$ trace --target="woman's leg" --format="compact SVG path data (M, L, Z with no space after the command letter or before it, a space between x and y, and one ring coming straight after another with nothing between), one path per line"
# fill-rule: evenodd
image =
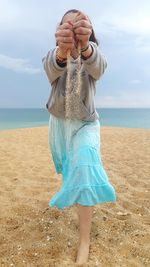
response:
M93 206L85 206L78 204L78 209L79 227L79 246L77 255L76 262L81 264L87 262L89 253L90 238L91 224L92 218Z

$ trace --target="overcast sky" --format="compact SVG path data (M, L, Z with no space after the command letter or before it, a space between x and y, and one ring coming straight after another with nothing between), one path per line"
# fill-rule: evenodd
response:
M100 49L106 56L108 65L104 74L97 83L95 102L97 107L150 107L150 0L128 0L124 1L116 0L95 1L85 0L63 0L59 1L49 0L44 0L40 1L34 0L27 1L19 0L0 0L0 100L0 107L35 107L44 108L51 90L51 88L44 71L41 59L47 53L49 49L55 47L55 39L54 35L56 28L62 17L67 10L74 8L81 10L89 16L100 44Z

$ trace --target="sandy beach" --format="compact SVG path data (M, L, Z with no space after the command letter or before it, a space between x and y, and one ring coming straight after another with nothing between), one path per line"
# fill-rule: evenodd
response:
M77 250L78 238L78 219L75 206L69 207L64 211L48 207L48 202L55 192L58 191L61 184L61 175L56 174L54 166L48 145L48 127L30 128L0 131L0 199L1 203L0 210L0 266L30 267L77 266L74 263ZM81 266L98 267L135 267L150 266L150 200L149 196L150 166L150 130L113 127L101 127L101 152L103 164L108 175L110 181L115 188L117 196L117 203L106 203L95 205L93 213L91 237L90 252L88 264Z

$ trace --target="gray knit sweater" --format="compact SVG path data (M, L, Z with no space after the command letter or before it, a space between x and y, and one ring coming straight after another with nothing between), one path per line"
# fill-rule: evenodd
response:
M93 53L89 58L85 60L81 59L81 91L79 102L80 102L80 115L77 119L88 121L93 121L99 119L99 115L96 110L95 105L96 81L100 79L104 72L107 66L107 62L105 56L100 50L98 46L94 42L90 41L90 43L93 49ZM51 89L49 97L47 101L46 106L49 112L56 116L56 117L65 118L65 96L66 76L67 72L66 70L66 66L61 67L57 64L56 57L56 48L52 48L48 52L42 59L43 66L47 76L48 80L50 83ZM74 77L77 65L77 59L73 59L71 56L71 73L72 83L74 83Z

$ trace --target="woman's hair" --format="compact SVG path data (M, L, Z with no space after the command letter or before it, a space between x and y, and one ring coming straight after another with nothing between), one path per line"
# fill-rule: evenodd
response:
M67 11L63 16L59 24L60 25L64 24L63 23L63 20L66 14L67 15L69 13L76 13L81 12L79 10L75 9L71 9ZM89 39L89 41L92 41L98 45L99 45L99 43L95 35L95 33L93 29L92 28L92 32L91 35ZM56 47L58 45L57 41L56 43ZM90 24L91 22L89 18Z

